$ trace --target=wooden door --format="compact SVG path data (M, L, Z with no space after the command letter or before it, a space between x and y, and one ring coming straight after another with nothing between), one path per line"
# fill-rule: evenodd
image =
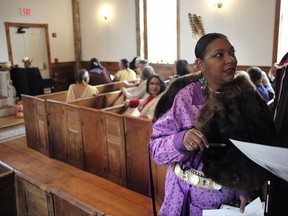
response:
M65 162L68 162L68 144L66 141L66 137L67 137L65 128L66 118L64 111L63 103L51 100L47 100L46 103L48 117L49 123L49 136L52 154L52 157Z
M64 113L66 122L64 123L63 127L67 134L65 142L67 143L67 153L66 151L67 159L68 163L78 168L83 169L84 169L84 156L83 151L82 130L82 122L80 114L80 110L79 106L64 103Z
M26 138L28 147L29 147L37 151L38 151L39 147L38 146L39 139L37 133L37 127L35 114L33 101L35 97L27 95L22 95L23 108L24 114L24 118L26 134Z
M36 124L37 133L38 141L38 151L43 154L49 157L51 156L51 150L49 141L48 126L48 121L46 107L46 101L43 100L36 97L35 97L33 101L35 118Z
M82 126L83 143L85 163L85 170L89 172L97 175L107 179L107 162L108 164L106 153L105 151L106 149L104 144L102 124L102 114L99 110L86 107L81 107L80 112L81 112Z
M20 27L12 26L9 28L10 34L11 43L13 59L13 63L18 65L20 67L24 67L22 60L25 57L29 57L33 59L32 63L34 67L38 67L43 79L50 78L48 64L48 60L46 42L45 27Z
M103 136L106 155L107 167L108 180L112 181L122 186L126 186L126 163L125 146L124 123L124 117L121 115L104 111L101 111L103 118L102 122L103 132Z
M148 147L152 131L152 124L151 120L143 118L130 116L125 116L126 140L127 178L127 187L132 190L148 196L149 192L149 185L148 164Z

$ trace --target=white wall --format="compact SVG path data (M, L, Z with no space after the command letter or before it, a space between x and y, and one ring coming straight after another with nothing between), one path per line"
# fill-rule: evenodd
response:
M24 0L0 0L0 62L7 61L9 60L5 30L4 22L27 23L35 23L48 24L49 37L51 52L51 59L53 63L54 58L58 58L58 60L62 62L75 60L74 51L73 33L72 16L72 11L71 0ZM22 16L20 13L20 8L32 8L32 16ZM52 32L58 33L56 38L51 37Z
M272 63L274 27L275 8L276 0L226 0L227 3L220 9L212 5L210 0L181 0L181 31L180 35L181 47L181 58L187 58L190 62L195 59L194 52L195 44L196 42L192 40L192 32L189 25L188 18L188 12L202 16L206 33L213 32L225 33L228 37L235 47L238 60L238 65L253 65L270 66Z
M80 19L82 47L82 59L87 61L96 56L101 61L117 61L123 58L127 58L130 62L136 54L136 31L135 8L135 0L80 0ZM111 10L111 16L105 21L101 14L101 7L109 6Z
M195 42L192 38L191 31L188 21L188 12L195 13L202 16L206 32L220 32L227 35L235 47L239 65L253 65L270 66L272 62L273 39L274 31L275 0L227 0L227 4L220 9L211 5L211 0L180 0L180 21L181 25L180 30L180 58L186 59L191 63L195 60L194 53ZM135 0L79 0L80 4L81 35L82 39L82 57L84 61L88 61L92 57L96 56L102 61L117 61L122 58L126 58L130 61L136 54L136 37L135 14ZM11 22L38 23L48 23L49 29L52 63L54 58L58 58L60 62L71 61L75 61L74 52L71 0L4 0L0 0L0 61L8 61L8 55L4 25L4 21ZM111 17L106 21L99 15L99 10L104 4L109 5L112 11ZM29 17L20 16L19 7L27 7L32 9L33 16ZM52 32L56 32L58 36L55 38L50 37ZM159 17L163 9L159 8Z

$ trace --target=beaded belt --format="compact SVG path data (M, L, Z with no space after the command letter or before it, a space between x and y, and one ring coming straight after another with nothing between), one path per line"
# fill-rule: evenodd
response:
M182 170L179 164L178 163L174 163L172 166L172 169L173 171L179 178L192 185L195 186L206 189L217 190L219 190L223 187L219 184L218 184L209 178L206 178L203 173L203 172L190 168L186 170Z

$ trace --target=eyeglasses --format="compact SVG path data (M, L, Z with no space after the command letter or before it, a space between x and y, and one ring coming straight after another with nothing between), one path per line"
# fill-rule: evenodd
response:
M154 85L155 86L160 86L160 83L156 83L150 82L149 85L150 86Z

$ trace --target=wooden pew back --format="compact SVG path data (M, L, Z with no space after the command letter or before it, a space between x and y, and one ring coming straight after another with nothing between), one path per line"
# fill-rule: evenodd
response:
M45 155L49 157L51 156L51 151L49 143L48 125L46 105L46 101L44 99L32 96L26 95L22 95L22 99L24 110L24 118L26 134L27 143L28 147L40 152Z
M50 143L52 151L53 157L57 159L68 163L80 169L84 169L84 161L83 150L82 133L81 120L79 106L60 102L56 101L48 100L46 102L47 107L47 111L49 114L49 125Z

